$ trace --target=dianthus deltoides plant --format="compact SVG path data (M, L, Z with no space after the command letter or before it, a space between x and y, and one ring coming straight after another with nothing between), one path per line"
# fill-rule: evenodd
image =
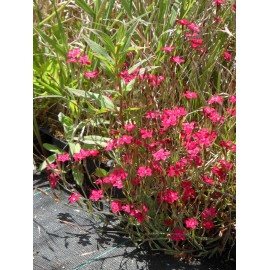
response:
M193 256L211 256L216 253L229 252L235 243L236 216L235 131L236 98L235 93L234 36L221 19L224 1L214 1L216 9L215 19L194 22L185 18L178 18L168 40L161 46L153 49L155 59L150 61L140 49L125 52L126 61L115 68L115 89L108 97L116 109L104 111L103 117L102 134L107 136L105 143L89 146L83 138L88 135L83 128L79 138L71 142L73 137L69 136L70 148L69 153L55 148L56 155L46 160L49 181L52 189L61 185L70 192L69 203L78 205L101 217L114 215L113 224L115 229L127 234L136 244L148 243L152 249L161 250L181 258ZM102 67L94 70L84 69L92 64L84 50L74 46L67 53L66 62L68 68L77 73L83 70L80 79L87 80L87 84L79 84L89 86L89 81L104 80L101 73ZM114 166L108 171L98 167L94 172L89 172L87 165L88 160L105 161L109 159L114 160ZM72 119L60 112L59 120L63 125L65 135L75 134ZM86 89L81 91L80 102L89 100ZM110 211L106 213L99 208L101 202L109 206ZM74 181L70 181L67 176L71 171ZM225 12L235 12L235 6L231 7ZM119 190L122 196L114 196L115 190ZM216 32L209 33L214 27ZM120 221L115 224L115 218Z

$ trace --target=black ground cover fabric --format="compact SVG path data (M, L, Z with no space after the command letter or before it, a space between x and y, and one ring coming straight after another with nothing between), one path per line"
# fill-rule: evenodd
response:
M33 215L33 270L58 270L62 269L75 270L80 269L85 270L89 269L100 270L166 270L231 270L236 269L233 261L226 262L222 259L202 260L195 260L190 264L179 261L171 256L165 255L161 253L150 251L146 248L137 248L124 236L112 233L101 235L98 228L102 224L77 207L70 207L62 203L67 201L68 193L56 191L62 202L57 202L54 198L43 175L34 176Z

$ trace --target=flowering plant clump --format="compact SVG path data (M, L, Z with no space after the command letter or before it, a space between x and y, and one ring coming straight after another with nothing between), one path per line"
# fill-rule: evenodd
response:
M190 16L189 10L168 8L173 16L168 26L162 14L158 13L159 23L169 28L150 27L139 20L132 20L128 25L122 24L119 31L111 27L112 34L105 29L103 34L101 28L91 31L92 39L85 36L84 40L88 46L85 50L70 46L63 59L72 79L65 88L67 95L66 111L58 113L58 120L70 150L63 150L47 144L45 149L54 152L42 165L42 169L46 168L50 185L53 190L61 186L71 194L67 203L79 206L98 215L103 215L101 204L106 204L109 209L108 215L118 220L116 229L126 233L136 244L148 243L151 247L180 257L197 256L211 256L216 253L229 252L235 243L236 226L235 215L235 189L236 185L235 164L236 155L235 130L236 117L234 20L235 10L225 1L212 1L204 11L194 16ZM197 6L190 5L190 12L198 12ZM153 12L158 12L158 8L153 4ZM104 166L108 162L114 166ZM154 21L148 23L154 26Z

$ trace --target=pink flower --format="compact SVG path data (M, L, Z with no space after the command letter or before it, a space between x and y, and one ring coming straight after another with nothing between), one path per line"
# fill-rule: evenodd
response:
M73 49L75 50L70 50L67 55L69 57L76 58L80 53L80 49L78 48Z
M92 150L94 149L88 150L80 149L80 152L78 153L74 153L74 155L73 156L75 161L79 161L91 156L93 156L93 157L98 155L99 151L97 150Z
M227 108L226 107L226 112L231 115L234 116L236 116L236 110L235 109Z
M221 105L222 104L224 99L223 98L222 96L218 96L214 95L208 100L208 104L217 103L219 103Z
M232 103L236 103L236 96L234 95L230 97L229 101Z
M86 71L84 72L84 76L87 78L94 78L98 76L99 72L96 70L92 72L88 72Z
M136 129L136 125L132 124L133 123L129 123L125 125L124 128L127 132L131 132L135 127Z
M202 45L203 39L194 39L196 38L190 40L190 41L192 48L196 48Z
M123 145L124 143L129 144L132 142L132 138L133 138L132 136L124 135L122 137L118 138L118 141L117 146Z
M196 99L197 97L197 93L196 92L186 91L183 95L188 99Z
M176 190L175 192L172 190L169 189L164 192L160 192L158 195L159 199L158 198L158 203L162 203L163 201L168 203L171 204L179 199L178 194L178 193Z
M70 158L68 153L63 153L65 154L59 154L57 155L57 159L56 160L60 162L63 162L71 160L71 158Z
M160 160L166 160L167 156L170 155L170 151L164 151L164 150L162 147L161 149L156 152L155 152L152 154L157 161Z
M236 6L235 3L232 7L232 10L236 11Z
M92 193L90 197L89 198L94 201L97 201L105 196L102 194L103 192L103 190L92 190Z
M224 59L228 61L232 61L232 57L230 53L226 51L223 53L223 55Z
M150 119L154 119L160 117L160 112L159 111L155 111L153 112L146 112L145 117L145 118Z
M214 180L211 178L206 177L208 176L202 176L204 182L208 184L213 185L214 184Z
M140 166L137 170L137 174L142 177L146 176L150 176L152 175L152 171L151 168L142 166Z
M122 207L122 202L120 201L112 201L111 204L112 212L114 213L118 213L116 212L121 211Z
M133 205L129 205L127 204L128 205L124 205L121 207L121 211L122 210L127 213L130 213L132 208L133 208Z
M106 150L113 150L117 145L117 140L115 139L112 140L107 142L105 149Z
M215 227L214 223L210 220L206 220L202 222L202 226L203 226L208 230L213 228L214 227Z
M51 163L52 164L48 164L47 163L46 168L47 171L54 170L59 166L57 164Z
M207 208L202 212L201 216L202 218L215 217L217 216L216 209L213 207L209 208Z
M195 32L193 33L189 33L185 34L185 36L186 38L197 37L198 35L199 34Z
M192 218L185 220L186 228L188 228L195 229L199 223L196 219Z
M175 23L178 24L183 25L187 25L191 23L187 20L183 19L179 20Z
M174 223L174 221L172 220L164 220L164 223L163 221L164 225L169 226L173 225Z
M123 159L126 164L132 165L133 163L132 155L127 154L123 156Z
M76 63L77 61L77 59L75 58L71 58L67 60L67 63Z
M60 179L57 174L52 173L47 177L49 178L49 182L52 189L54 189L56 187L57 183Z
M83 55L85 56L80 56L79 60L77 61L81 63L83 64L81 65L90 65L91 63L88 59L88 55Z
M70 197L68 199L70 202L72 204L80 199L81 195L79 194L72 193Z
M161 50L170 52L174 50L175 48L175 46L172 47L168 46L166 47L162 47Z
M176 63L180 64L185 62L185 60L180 58L180 56L173 56L171 59L171 61Z
M151 138L152 136L153 130L151 130L141 129L140 132L142 136L143 139L147 138Z
M97 150L92 149L88 150L88 155L94 157L98 155L99 153L99 151Z
M196 25L193 23L189 24L187 26L190 30L198 33L200 30L200 26L198 25Z
M223 5L227 3L221 0L214 0L214 3L217 5Z
M195 193L194 189L192 188L187 187L187 188L184 189L184 193L182 197L183 202L184 201L186 201L190 198L191 199L195 198L194 192Z
M185 234L185 230L177 229L179 228L174 228L174 233L170 235L170 238L173 240L177 241L177 242L181 240L186 240L186 238L184 234Z
M203 112L208 115L213 113L214 111L215 113L215 109L208 106L207 106L203 108Z

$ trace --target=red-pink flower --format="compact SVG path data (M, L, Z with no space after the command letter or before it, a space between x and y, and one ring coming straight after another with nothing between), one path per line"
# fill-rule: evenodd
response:
M132 142L132 138L133 138L132 136L124 135L123 136L118 138L117 146L123 145L124 143L129 144Z
M223 98L222 96L213 95L208 101L208 104L217 103L222 104L224 99Z
M188 99L196 99L197 97L197 93L195 92L187 91L182 95L184 96Z
M186 238L184 234L185 234L185 230L177 229L179 228L174 228L174 233L170 235L170 238L173 240L178 241L182 240L186 240Z
M112 211L113 213L117 213L117 212L122 210L122 202L120 201L112 201L111 204Z
M236 96L234 95L232 95L229 100L231 103L236 103Z
M223 5L227 3L221 0L214 0L214 3L217 5Z
M195 198L194 191L194 189L192 188L186 188L184 191L184 193L182 197L182 200L185 201L186 201L190 198L191 199Z
M99 153L99 151L97 150L92 149L88 150L88 155L94 157L98 155Z
M52 164L48 164L47 163L46 168L47 171L54 170L59 166L57 164L51 163Z
M178 24L183 25L187 25L191 23L187 20L183 19L179 20L175 23Z
M88 150L80 149L80 152L78 153L74 153L74 155L73 156L75 161L79 161L91 156L93 156L93 157L98 155L99 151L97 150L92 150L94 149Z
M142 136L143 139L147 138L151 138L152 136L153 130L151 130L141 129L140 132Z
M170 151L166 151L162 148L156 152L152 153L153 157L154 155L155 160L166 160L167 156L170 155Z
M67 61L67 63L76 63L77 61L77 59L75 58L69 58Z
M186 225L186 229L187 228L195 229L199 223L196 219L192 218L190 218L184 221Z
M133 123L129 123L125 125L124 128L127 132L131 132L135 127L136 129L136 125L132 124Z
M68 199L70 202L72 204L80 199L81 195L79 194L72 193Z
M75 50L70 50L67 55L69 57L76 58L80 53L80 49L78 48L73 49Z
M166 47L162 47L161 50L170 52L174 50L175 48L175 46L170 47L172 46L168 46Z
M236 110L235 109L227 108L226 107L226 112L231 115L234 116L236 116Z
M92 193L90 197L89 198L94 201L98 201L100 199L104 197L103 192L103 190L92 190Z
M57 154L57 159L56 160L60 162L63 162L71 160L71 158L70 158L68 153L63 153L65 154Z
M127 213L130 213L132 208L133 208L133 205L129 205L127 204L128 205L124 205L121 207L121 211L122 210Z
M99 72L96 70L92 72L88 72L86 71L84 72L84 76L89 79L90 78L94 78L98 76Z
M51 173L48 177L51 188L54 189L56 187L57 183L60 179L57 174Z
M196 38L190 40L190 41L192 48L196 48L202 45L203 39L194 39Z
M228 61L232 61L232 56L229 52L225 51L223 54L224 59Z
M81 63L83 64L81 65L90 65L91 63L88 59L88 55L83 55L85 56L80 56L79 60L77 61Z
M154 119L160 117L160 112L159 111L155 111L153 112L146 112L145 117L146 118L150 119Z
M180 64L185 62L185 60L180 58L180 56L174 56L171 58L171 62L174 62Z
M198 33L200 30L200 26L198 25L196 25L193 23L189 24L187 26L190 30Z
M176 201L180 198L178 197L178 193L176 190L175 192L172 190L169 189L164 192L160 192L158 195L159 199L158 198L158 203L162 203L163 201L168 203L171 204L175 201Z
M214 223L210 220L206 220L202 222L202 226L203 226L208 230L213 228L214 227L215 227Z
M202 176L203 181L208 184L213 185L214 184L214 180L213 179L206 176Z
M216 209L213 207L209 208L207 208L202 212L201 216L202 218L215 217L217 216Z
M117 139L113 139L113 140L107 142L105 149L106 150L113 150L117 145Z
M185 34L186 39L187 38L196 37L198 36L198 33L194 32L193 33L189 33Z
M152 175L152 171L151 168L142 166L140 166L137 170L137 174L142 177L146 176L150 176Z

